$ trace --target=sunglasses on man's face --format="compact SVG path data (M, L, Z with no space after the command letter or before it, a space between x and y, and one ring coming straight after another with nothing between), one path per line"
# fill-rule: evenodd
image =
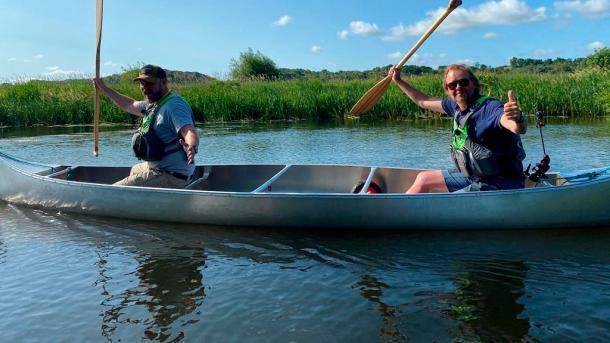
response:
M468 78L464 78L448 83L447 84L447 88L451 90L455 90L459 84L461 87L465 87L469 86L470 82L470 79Z

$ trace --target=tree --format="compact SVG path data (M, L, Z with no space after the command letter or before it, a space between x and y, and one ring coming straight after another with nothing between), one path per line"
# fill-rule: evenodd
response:
M279 71L275 63L268 57L264 55L259 51L255 52L250 48L246 52L242 52L238 60L233 59L231 63L231 69L230 74L233 79L252 79L261 78L267 80L275 79L279 77Z
M606 69L606 70L610 69L610 48L603 48L596 50L593 54L586 57L582 62L586 67L596 67L602 69Z

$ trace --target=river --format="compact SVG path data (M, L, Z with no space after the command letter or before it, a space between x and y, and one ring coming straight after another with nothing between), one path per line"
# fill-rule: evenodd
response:
M610 341L610 228L526 231L446 232L342 232L333 234L320 230L280 230L151 223L43 211L0 203L0 337L5 342L159 341L260 342L381 342ZM340 125L303 123L239 124L212 124L199 127L201 135L199 163L325 163L432 168L450 168L448 152L448 121L422 121L389 124L351 123ZM90 128L73 128L0 131L0 150L42 163L129 165L137 162L129 153L130 130L106 128L101 134L99 159L93 158ZM553 170L566 172L610 165L610 120L604 119L577 121L554 119L542 130ZM538 162L542 156L539 131L532 125L523 139L527 154L526 164Z

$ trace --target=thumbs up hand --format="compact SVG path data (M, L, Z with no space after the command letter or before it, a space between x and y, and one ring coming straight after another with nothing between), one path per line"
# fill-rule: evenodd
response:
M511 120L519 124L523 123L524 119L511 89L508 92L508 102L504 106L504 115L506 119Z

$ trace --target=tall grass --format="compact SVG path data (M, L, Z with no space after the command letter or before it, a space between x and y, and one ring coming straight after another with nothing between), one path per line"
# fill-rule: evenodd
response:
M92 123L93 98L94 94L91 82L83 80L77 81L31 81L14 84L4 84L0 86L0 126L24 126L47 125L85 124ZM104 98L101 104L102 120L106 122L128 122L132 119L111 103L108 99ZM133 90L131 85L127 86L119 85L116 90L129 93L133 96L138 96L137 89Z
M312 120L342 119L352 106L378 80L326 81L308 79L300 80L266 82L262 81L214 81L203 83L174 84L170 85L192 105L197 121L271 120L302 119ZM584 72L571 74L500 74L482 73L478 75L485 86L482 92L506 101L508 90L513 90L524 112L533 113L540 107L549 115L562 116L594 116L610 114L610 72ZM92 122L93 90L90 80L73 81L34 81L0 85L0 126L27 126L42 125L87 124ZM383 120L400 120L430 115L414 105L397 87L393 86L366 117ZM407 79L412 85L431 96L443 97L441 77L437 75L424 75ZM106 98L102 96L101 109L101 121L108 123L134 123L136 118L123 112ZM109 84L114 89L137 99L141 98L138 86L132 83Z

